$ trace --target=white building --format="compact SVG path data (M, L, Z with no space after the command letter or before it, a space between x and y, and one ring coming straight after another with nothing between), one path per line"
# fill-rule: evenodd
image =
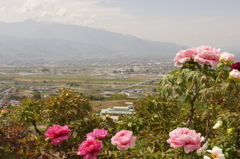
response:
M104 116L108 116L108 115L115 120L118 120L119 115L120 116L131 115L135 113L134 111L134 107L132 106L125 106L127 107L119 106L115 106L112 108L102 109L100 113L100 115Z

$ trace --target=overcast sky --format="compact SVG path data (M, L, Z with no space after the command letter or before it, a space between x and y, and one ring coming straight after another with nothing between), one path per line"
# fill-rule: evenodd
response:
M110 31L120 33L127 35L133 35L139 38L153 41L170 42L195 47L202 45L209 45L215 47L227 46L231 45L240 44L240 0L0 0L0 22L18 22L30 19L38 21L58 22L58 23L78 25L104 29Z

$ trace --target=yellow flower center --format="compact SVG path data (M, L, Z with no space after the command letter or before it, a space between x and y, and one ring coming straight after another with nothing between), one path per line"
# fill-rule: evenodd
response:
M212 154L212 156L214 159L219 157L218 156L217 154L216 154Z

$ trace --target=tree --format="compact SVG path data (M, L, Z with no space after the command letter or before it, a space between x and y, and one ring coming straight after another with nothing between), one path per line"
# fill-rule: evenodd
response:
M43 67L42 72L50 72L50 69L44 68Z
M134 69L132 68L128 71L132 73L134 72Z

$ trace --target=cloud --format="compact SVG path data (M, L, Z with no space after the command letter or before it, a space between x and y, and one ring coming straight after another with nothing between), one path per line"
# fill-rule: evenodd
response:
M94 14L90 16L90 19L94 19L99 17L99 15Z
M86 25L93 27L92 24L100 25L95 22L100 22L100 20L97 21L95 20L100 18L106 20L110 19L115 20L118 18L125 19L130 17L124 13L124 12L121 8L113 7L106 6L101 3L104 0L80 0L82 1L76 0L67 0L69 1L61 0L29 0L25 1L23 0L19 0L21 5L18 9L18 16L15 10L15 17L22 17L22 19L29 19L45 21L71 24ZM8 0L12 2L15 0Z
M61 17L66 15L67 13L67 9L65 8L60 8L56 13L57 16L61 16Z
M46 1L44 0L28 0L23 6L23 7L18 10L22 13L26 13L26 12L34 10L39 9L43 6Z
M225 37L238 37L240 36L236 33L234 33L230 32L230 33L223 34L223 33L218 36Z
M8 12L8 8L5 6L1 8L0 7L0 11L6 14Z
M87 25L95 23L93 22L95 21L88 19L90 20L87 20L82 24Z

